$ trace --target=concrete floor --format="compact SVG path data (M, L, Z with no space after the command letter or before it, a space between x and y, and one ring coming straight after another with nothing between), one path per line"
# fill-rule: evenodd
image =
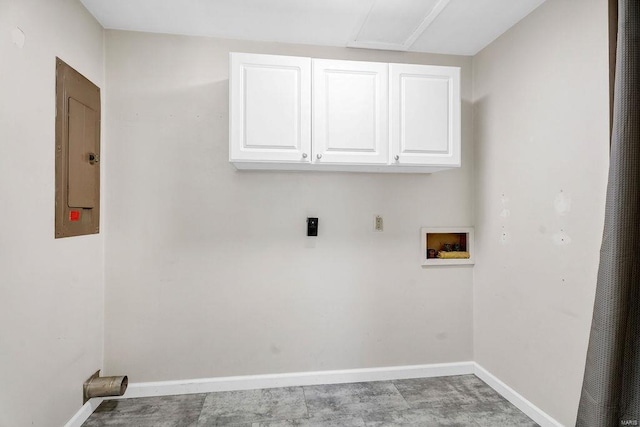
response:
M534 422L474 375L344 384L309 386L143 398L105 401L82 426L86 427L113 426L158 427L196 426L275 427L303 426L309 427L456 426L487 427L538 426Z

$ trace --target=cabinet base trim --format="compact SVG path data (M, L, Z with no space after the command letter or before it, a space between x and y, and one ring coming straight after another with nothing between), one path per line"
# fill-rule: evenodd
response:
M335 172L383 173L420 173L427 174L459 167L459 165L416 166L376 165L354 165L322 164L294 163L278 163L252 162L232 161L232 163L237 169L242 170L306 171Z

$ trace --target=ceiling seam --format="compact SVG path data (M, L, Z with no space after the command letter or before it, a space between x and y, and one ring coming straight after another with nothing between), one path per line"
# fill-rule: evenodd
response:
M414 31L405 41L403 44L404 50L409 50L417 40L435 20L446 7L449 4L450 0L440 0L423 20L420 24Z

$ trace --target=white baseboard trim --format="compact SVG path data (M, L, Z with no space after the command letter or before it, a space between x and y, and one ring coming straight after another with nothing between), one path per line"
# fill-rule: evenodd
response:
M136 383L130 383L124 396L118 398L132 398L184 394L205 393L225 391L300 386L311 385L347 383L401 379L473 374L475 366L474 362L451 363L360 369L274 374L225 377L186 380Z
M475 368L474 374L482 380L515 406L537 423L542 427L563 427L563 425L536 406L510 387L488 371L478 364L474 362Z
M64 427L81 427L83 423L84 423L103 401L103 398L92 398L86 402L76 414L66 423Z
M124 396L120 397L96 398L89 400L64 427L80 427L103 400L112 399L132 398L242 390L270 388L377 381L448 376L474 374L542 427L564 427L560 423L537 407L477 363L469 361L465 362L387 367L377 368L274 374L240 376L138 383L130 383Z

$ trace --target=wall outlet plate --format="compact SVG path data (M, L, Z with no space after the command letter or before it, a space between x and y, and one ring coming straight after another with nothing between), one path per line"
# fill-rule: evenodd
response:
M383 217L380 215L376 215L374 218L374 231L381 232L382 232L384 228Z
M319 222L318 218L308 217L307 220L307 236L311 236L314 237L318 235L318 228Z

